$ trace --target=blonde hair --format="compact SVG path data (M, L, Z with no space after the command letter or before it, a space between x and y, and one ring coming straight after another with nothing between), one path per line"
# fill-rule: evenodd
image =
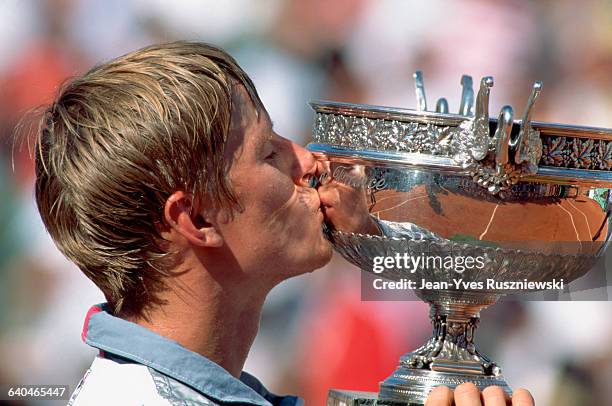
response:
M163 223L163 209L167 198L176 190L184 190L206 198L218 205L237 207L238 203L226 178L229 163L224 161L224 149L230 125L232 102L232 85L237 82L245 87L255 105L262 105L252 82L232 57L220 49L203 43L175 42L151 46L123 56L95 68L64 86L42 120L36 148L36 201L45 226L61 252L78 266L102 291L115 313L127 316L140 315L149 305L160 302L157 293L163 288L175 259L160 235L159 225Z

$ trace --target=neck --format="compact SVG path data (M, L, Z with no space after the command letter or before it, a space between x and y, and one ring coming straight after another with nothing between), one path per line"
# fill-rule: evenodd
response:
M254 281L237 284L235 279L226 283L215 278L200 265L199 269L193 267L183 274L172 279L174 285L163 295L164 305L147 313L147 317L133 321L167 338L174 340L186 348L202 355L224 368L233 376L239 377L258 330L262 308L269 289L255 286Z

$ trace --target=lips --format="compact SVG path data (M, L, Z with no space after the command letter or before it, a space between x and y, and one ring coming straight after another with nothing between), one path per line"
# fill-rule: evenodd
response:
M320 211L320 205L321 203L318 194L315 189L309 188L300 188L298 191L299 193L298 200L305 205L311 213L316 214Z

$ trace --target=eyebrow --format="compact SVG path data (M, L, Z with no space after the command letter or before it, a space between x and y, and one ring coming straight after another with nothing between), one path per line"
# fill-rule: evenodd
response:
M261 154L267 142L269 142L272 138L272 136L271 131L270 133L265 135L266 136L261 137L255 141L255 151L257 154ZM273 124L270 120L270 125L269 130L272 128Z

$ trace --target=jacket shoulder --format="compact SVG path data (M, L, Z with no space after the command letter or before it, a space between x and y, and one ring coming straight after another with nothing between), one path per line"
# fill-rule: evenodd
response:
M105 406L109 405L142 406L215 406L216 404L193 389L161 373L141 364L116 362L110 359L97 357L75 390L67 406Z
M68 406L81 406L124 405L128 406L137 405L168 406L173 405L158 393L157 389L149 370L146 366L138 364L123 364L107 359L97 357L77 386L70 399Z

